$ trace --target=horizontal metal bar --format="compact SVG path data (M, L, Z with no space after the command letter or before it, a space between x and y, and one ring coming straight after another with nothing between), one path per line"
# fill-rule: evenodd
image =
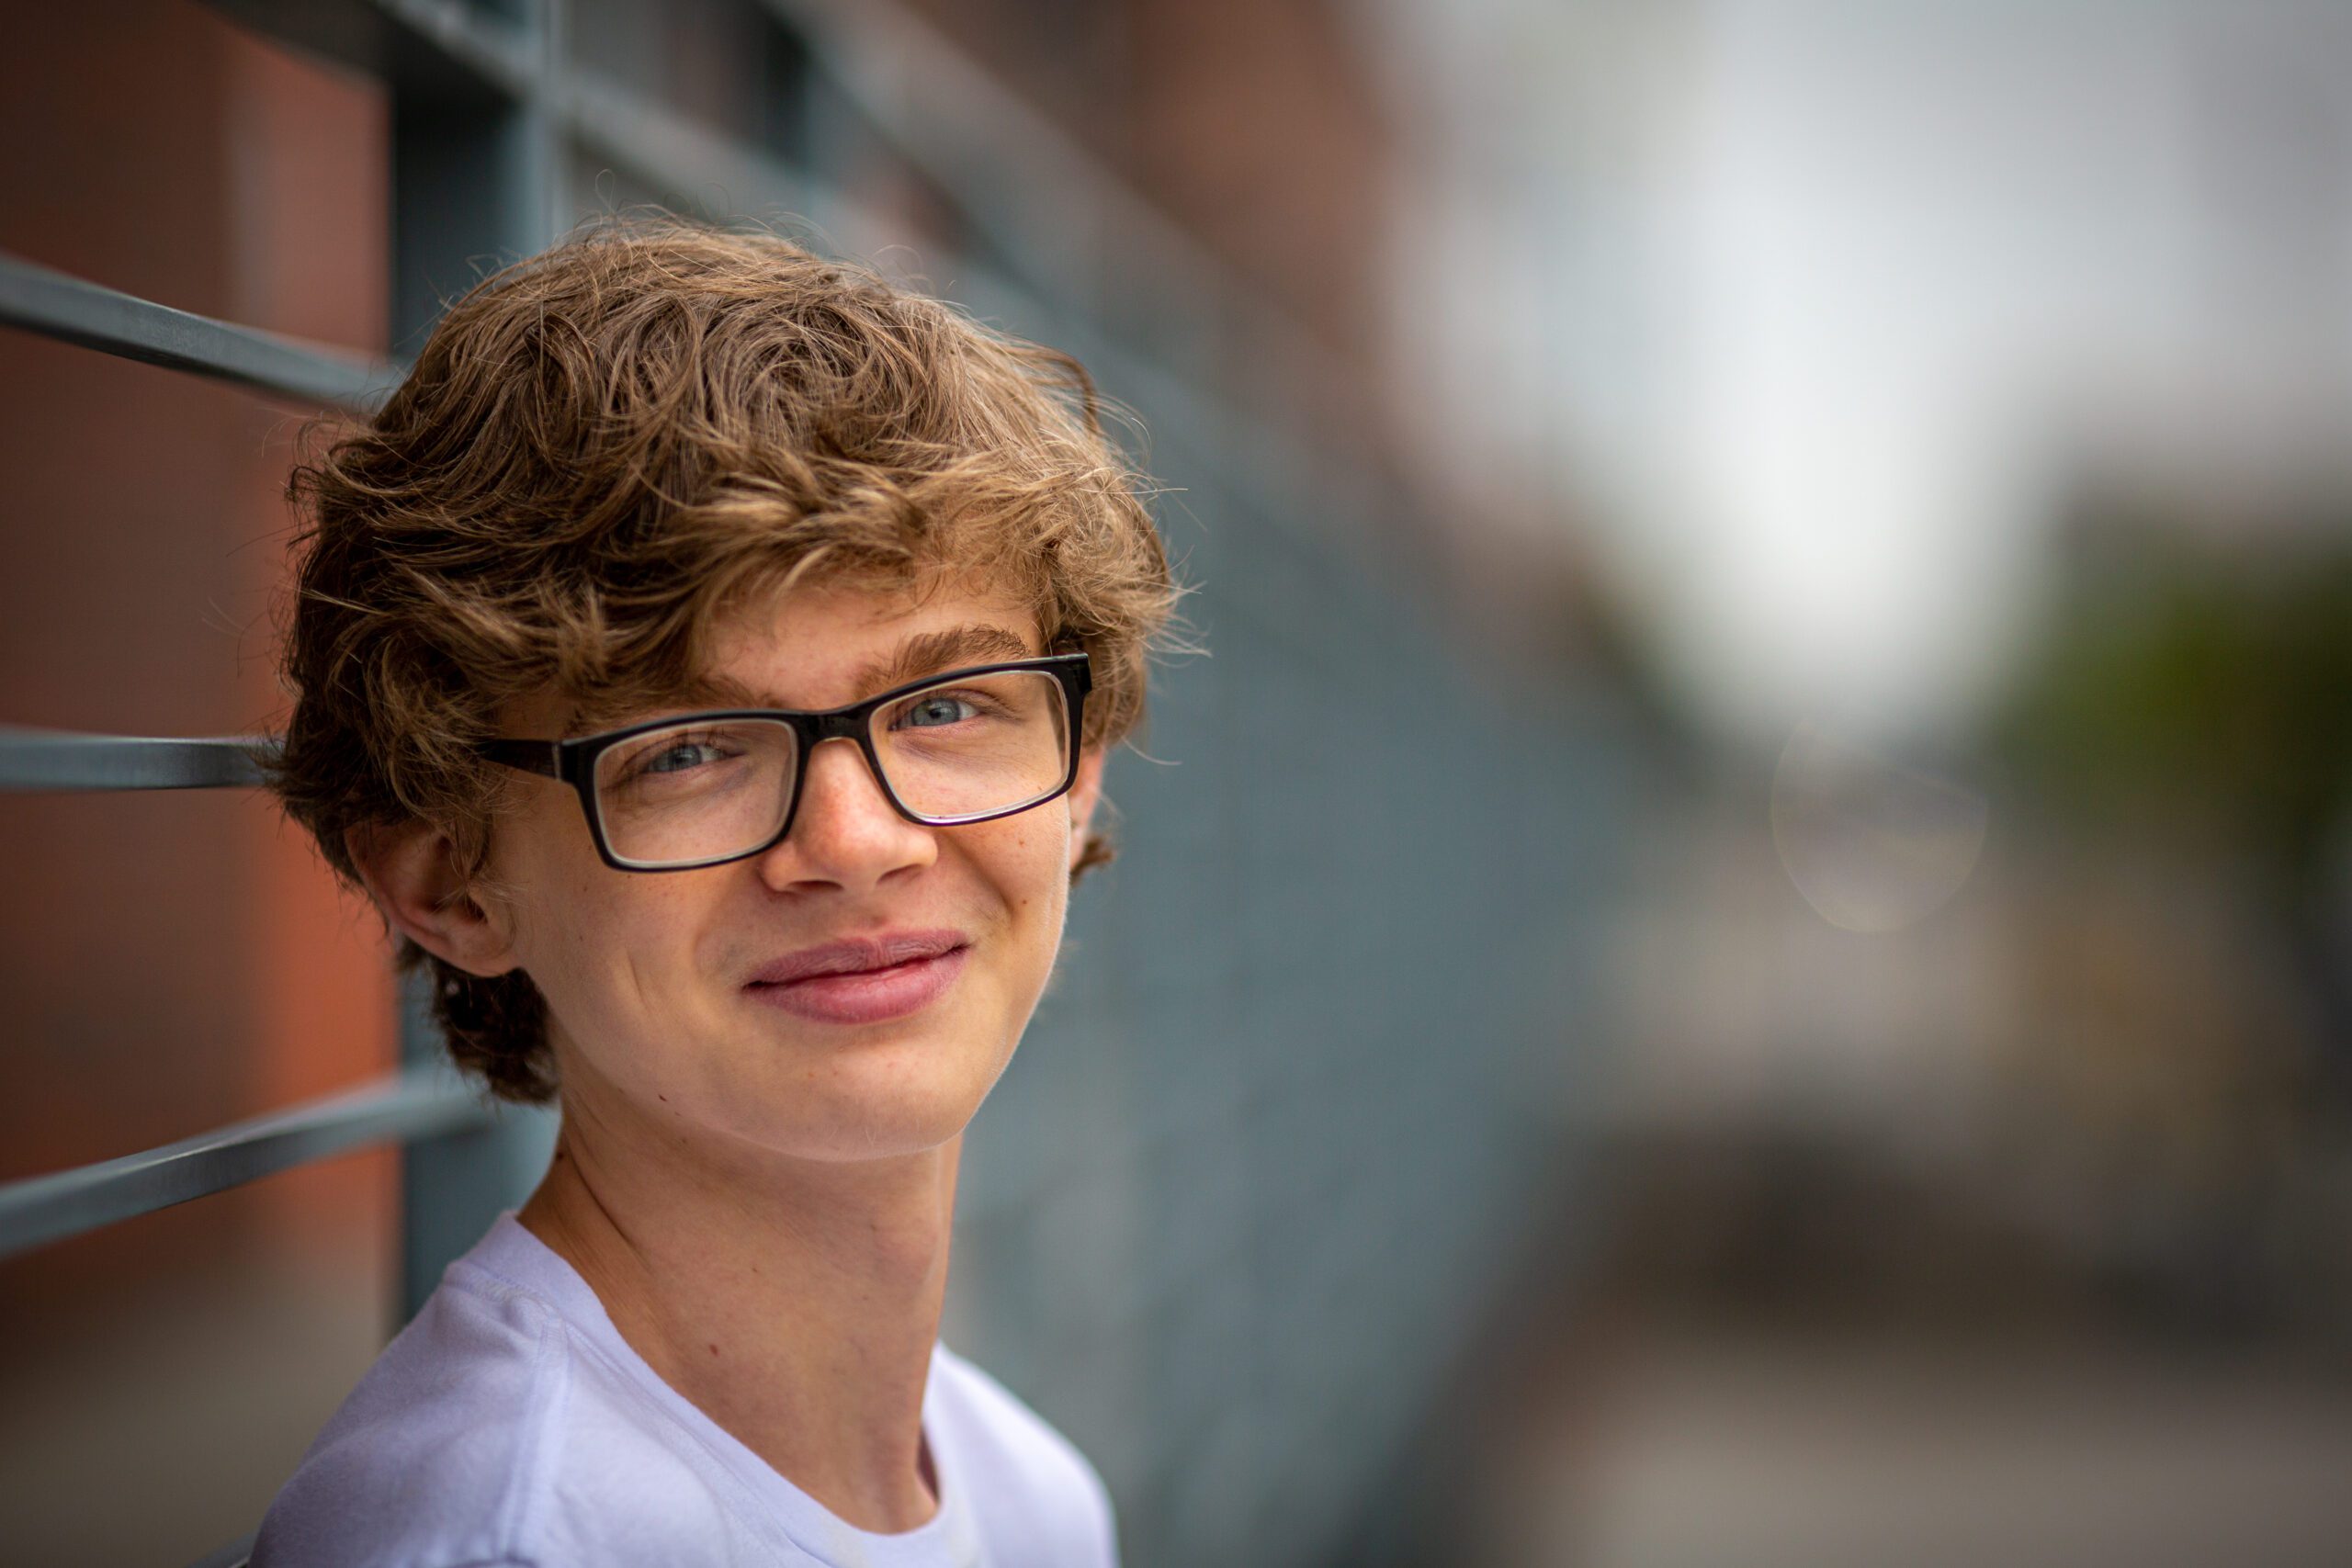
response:
M405 374L403 367L172 309L53 271L17 257L0 254L0 325L14 326L93 350L230 382L306 404L326 404L365 412L378 405Z
M1340 386L1357 374L1265 289L1223 259L1090 148L967 55L938 28L899 0L758 0L766 12L802 43L809 60L898 152L941 189L967 220L1040 288L1068 306L1080 303L1109 326L1143 304L1229 320L1240 342L1279 344L1285 359ZM1104 293L1115 278L1138 279L1142 287L1120 298Z
M262 765L279 744L275 737L160 739L73 733L0 725L0 793L141 790L250 786L263 783Z
M487 1127L493 1113L476 1093L439 1065L419 1065L356 1089L127 1156L0 1185L0 1258L368 1145L390 1141L413 1142Z
M720 221L786 220L813 226L805 242L876 265L875 257L901 235L862 201L806 171L730 137L704 129L652 99L592 68L575 67L563 73L551 89L550 114L579 150L628 173L677 201ZM926 246L922 256L930 270L955 280L957 289L998 301L1018 300L1033 331L1057 317L1035 296L980 261L942 246Z
M1103 243L1119 243L1128 260L1143 253L1188 273L1193 296L1239 285L1186 231L1162 215L1105 163L907 7L881 0L760 0L766 12L806 48L808 59L898 152L938 185L971 222L1059 299L1090 299L1101 278Z
M787 211L805 217L827 197L787 164L731 137L703 128L591 67L572 66L552 85L550 108L557 124L584 151L661 187L663 194L722 221L750 215L768 219Z
M278 40L370 75L415 100L524 98L532 91L536 78L537 40L520 27L506 24L461 0L211 0L213 6L232 19Z

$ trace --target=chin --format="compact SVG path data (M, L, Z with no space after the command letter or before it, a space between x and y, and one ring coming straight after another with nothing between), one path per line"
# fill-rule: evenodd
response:
M773 1140L783 1152L796 1158L831 1164L900 1158L933 1152L959 1136L969 1123L970 1116L922 1114L904 1105L881 1106L844 1104L820 1124L801 1122Z
M937 1042L910 1039L884 1047L844 1053L792 1077L783 1102L753 1138L795 1156L829 1161L849 1161L902 1156L927 1152L952 1141L966 1130L1004 1065L1002 1060L957 1059Z

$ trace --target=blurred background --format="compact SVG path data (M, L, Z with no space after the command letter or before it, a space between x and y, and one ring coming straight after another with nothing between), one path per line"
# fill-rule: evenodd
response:
M1131 1565L2339 1564L2352 1558L2352 9L2318 0L97 0L11 6L1 86L0 460L0 725L135 736L257 735L283 719L268 659L289 522L278 491L313 400L78 347L51 275L296 340L353 384L389 385L444 299L587 217L643 204L783 228L1078 355L1137 416L1205 654L1161 669L1150 736L1112 771L1123 857L1077 894L1062 975L968 1142L947 1336L1073 1436L1111 1483ZM386 975L378 928L253 791L56 792L0 747L0 1559L51 1564L188 1564L238 1540L444 1259L528 1187L546 1122L519 1114L309 1162L196 1201L35 1246L22 1183L370 1084L431 1051Z

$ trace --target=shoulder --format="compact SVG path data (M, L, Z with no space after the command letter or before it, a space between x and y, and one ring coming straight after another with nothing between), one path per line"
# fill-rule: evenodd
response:
M326 1426L266 1514L254 1551L254 1568L313 1562L453 1564L515 1561L526 1529L565 1387L560 1325L552 1310L524 1292L459 1288L454 1269L415 1318L381 1354Z
M1115 1524L1109 1493L1095 1468L1073 1443L999 1382L942 1344L935 1352L933 1422L952 1479L962 1481L996 1559L1073 1568L1104 1568L1116 1562Z
M602 1561L648 1534L685 1529L732 1511L713 1491L709 1470L642 1393L580 1343L562 1315L546 1298L462 1262L453 1268L413 1322L390 1345L329 1422L266 1514L253 1555L253 1568L519 1568Z

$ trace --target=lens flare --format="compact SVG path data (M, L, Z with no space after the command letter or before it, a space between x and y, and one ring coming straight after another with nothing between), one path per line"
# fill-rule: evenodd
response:
M1781 864L1800 894L1823 919L1840 929L1861 933L1888 933L1916 923L1947 902L1971 875L1986 840L1990 812L1985 795L1938 769L1899 761L1883 750L1806 722L1797 727L1779 759L1771 796L1771 829Z

